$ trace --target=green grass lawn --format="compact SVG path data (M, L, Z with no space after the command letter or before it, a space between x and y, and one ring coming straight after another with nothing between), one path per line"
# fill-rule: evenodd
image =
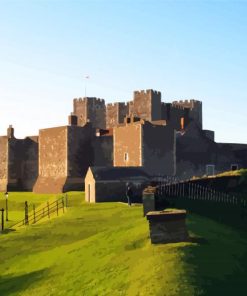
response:
M65 214L61 213L59 217L6 234L0 234L0 296L19 295L34 295L38 296L59 295L71 296L84 295L163 295L247 295L247 287L245 283L247 276L247 234L199 216L189 214L187 221L188 228L193 242L159 245L151 245L149 237L148 223L142 214L142 206L138 205L131 207L118 203L86 204L82 193L69 193L69 208ZM23 202L26 193L16 194L16 203ZM38 196L37 200L41 203L51 196Z

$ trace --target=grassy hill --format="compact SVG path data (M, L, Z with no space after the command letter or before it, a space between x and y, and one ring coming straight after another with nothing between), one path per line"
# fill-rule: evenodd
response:
M86 204L82 193L69 193L69 207L66 213L58 217L6 234L0 234L0 296L19 295L55 296L64 295L68 296L87 295L186 295L247 295L247 289L245 282L247 274L247 234L196 215L188 215L187 223L192 242L162 245L151 245L149 237L148 223L142 215L142 205L129 207L121 203ZM23 202L19 194L15 194L16 207ZM40 202L50 199L51 196L42 196ZM25 199L35 199L35 196L26 194Z

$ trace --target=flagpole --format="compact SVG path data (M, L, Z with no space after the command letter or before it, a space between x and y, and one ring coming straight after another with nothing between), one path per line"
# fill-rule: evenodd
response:
M87 79L89 79L89 76L88 75L84 77L85 81L85 96L86 98L87 86Z

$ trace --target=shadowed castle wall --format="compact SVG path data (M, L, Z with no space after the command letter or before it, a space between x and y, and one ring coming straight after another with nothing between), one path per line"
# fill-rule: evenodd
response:
M95 137L93 141L94 160L93 165L96 166L113 166L113 137L112 135L110 136L103 136Z
M169 126L153 125L147 122L143 126L143 165L148 173L152 175L175 175L176 171L176 140L175 133L174 129Z
M0 137L0 191L32 191L33 186L36 181L38 174L38 137L27 137L24 139L9 138L6 136L2 136L4 137Z

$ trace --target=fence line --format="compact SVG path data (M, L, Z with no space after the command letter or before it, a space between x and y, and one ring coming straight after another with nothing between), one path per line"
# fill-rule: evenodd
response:
M171 181L167 183L159 184L155 187L157 188L156 193L158 197L175 198L187 198L193 200L203 200L205 201L225 203L233 205L238 205L240 204L246 207L247 203L246 198L243 198L243 195L235 194L230 194L225 192L217 191L214 189L190 182L182 183L176 182L172 183Z
M25 202L24 207L24 219L21 220L10 226L9 228L17 228L26 225L34 224L38 222L42 219L46 217L50 218L51 213L57 213L57 217L59 214L59 209L62 209L63 213L65 212L65 207L69 206L68 205L68 198L67 193L64 198L64 196L52 202L47 201L47 203L44 207L37 210L34 204L33 205L32 210L30 215L29 207L27 201ZM2 209L2 232L4 229L3 217L4 215L4 209Z

